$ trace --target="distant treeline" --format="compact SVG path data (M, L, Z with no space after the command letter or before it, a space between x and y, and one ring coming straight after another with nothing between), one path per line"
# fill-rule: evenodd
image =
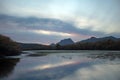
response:
M47 50L51 49L51 47L46 45L39 44L27 43L18 43L22 51L23 50Z
M35 44L20 44L22 48L22 50L120 50L120 40L115 41L110 39L108 40L101 41L95 42L81 42L75 43L71 45L68 45L62 46L58 44L57 44L54 46L50 46Z
M58 44L53 45L55 46L45 45L39 44L19 43L12 40L8 37L1 35L0 36L0 56L3 56L16 55L20 54L21 50L120 50L120 39L116 40L110 39L94 42L78 42L70 45L66 45L62 46Z
M20 54L21 50L19 45L8 37L6 36L0 35L0 57L3 56L7 56L16 55Z
M100 41L96 42L79 42L71 45L61 46L58 44L56 45L56 49L65 50L120 50L120 40L117 40L117 41L109 39L109 40Z

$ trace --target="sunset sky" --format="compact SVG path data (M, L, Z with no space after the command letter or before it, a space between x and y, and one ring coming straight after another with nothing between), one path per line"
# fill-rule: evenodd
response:
M36 43L46 44L55 43L62 39L68 38L72 38L75 41L79 41L88 38L92 36L98 37L111 36L120 37L120 0L0 0L0 34L6 35L10 37L14 40L19 42Z

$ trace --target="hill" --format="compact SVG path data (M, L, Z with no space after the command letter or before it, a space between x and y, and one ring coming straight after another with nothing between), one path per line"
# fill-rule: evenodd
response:
M18 55L20 54L21 50L19 46L16 42L12 40L8 37L6 36L0 35L0 55L1 57L5 56L9 56Z
M75 44L69 45L68 45L61 47L61 49L65 49L66 51L66 49L71 50L120 50L120 38L117 38L110 36L107 37L99 38L92 37L88 39L77 42Z
M43 50L50 49L50 47L45 45L40 44L28 43L17 43L19 44L21 49L24 50Z
M70 38L66 39L64 39L57 43L58 44L61 46L70 45L70 44L74 44L73 40Z
M111 40L116 41L120 40L120 39L112 36L107 36L109 37L104 37L100 38L92 37L88 39L80 41L78 42L96 42L100 41Z

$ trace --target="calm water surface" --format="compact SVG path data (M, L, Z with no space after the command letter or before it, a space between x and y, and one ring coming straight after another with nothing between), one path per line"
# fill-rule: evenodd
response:
M16 56L8 57L4 59L0 59L0 80L120 80L120 51L54 51L46 51L42 50L42 51L37 50L35 51L24 51L22 55L18 56Z

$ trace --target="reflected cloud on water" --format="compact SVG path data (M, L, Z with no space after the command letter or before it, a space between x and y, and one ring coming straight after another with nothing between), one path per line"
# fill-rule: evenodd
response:
M73 74L62 79L60 80L120 80L120 68L119 70L120 66L120 65L112 65L101 64L97 65L94 65L90 67L91 66L80 69Z
M89 66L89 63L88 65L86 61L86 63L82 62L70 61L71 62L66 62L55 64L51 65L53 64L40 65L36 67L33 68L33 69L26 72L11 80L17 80L15 79L24 80L58 80L70 75L74 73L76 73L74 72L81 68L83 68ZM27 74L29 75L26 75Z
M13 66L11 66L11 70L7 69L9 70L6 69L8 72L8 75L11 74L10 76L6 76L7 74L4 74L4 69L3 72L1 67L1 71L0 74L1 74L7 77L3 80L120 80L120 75L119 77L120 71L120 64L116 62L118 62L120 61L119 54L111 54L111 53L109 54L105 52L106 53L100 54L87 54L83 55L78 53L70 53L72 54L67 53L51 54L46 56L42 56L36 57L27 56L21 59L20 62L19 61L19 60L20 59L11 61L12 60L8 60L7 59L7 64L5 64L6 61L3 61L5 65L5 67L8 63L8 65L13 64ZM17 61L20 63L16 66ZM115 58L111 60L112 57L114 57ZM12 73L13 69L14 71L13 75ZM15 67L16 65L15 69L14 69L14 65ZM115 64L110 64L113 63Z
M46 69L53 68L61 66L69 65L76 64L80 63L81 62L72 61L68 61L66 62L65 60L65 62L53 64L40 65L32 69L35 70L42 70Z

